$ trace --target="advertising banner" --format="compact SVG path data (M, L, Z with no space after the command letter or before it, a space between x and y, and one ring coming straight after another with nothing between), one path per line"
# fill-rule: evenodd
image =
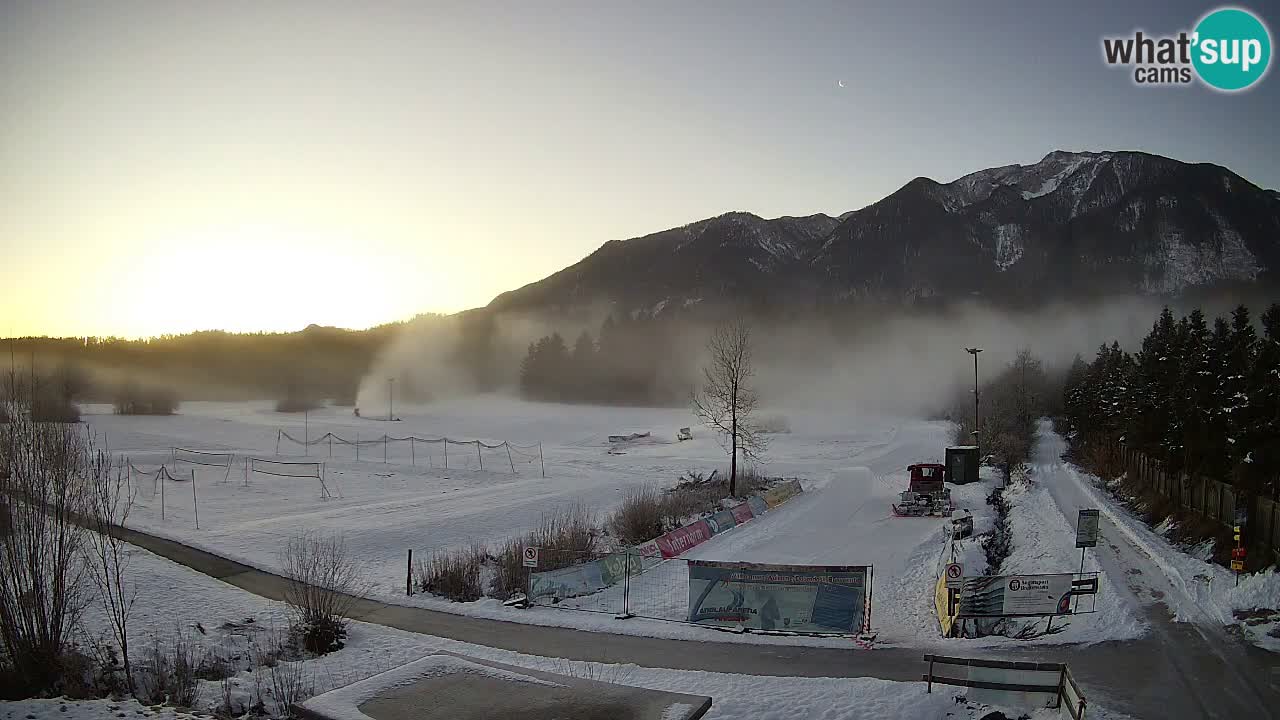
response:
M542 598L553 598L558 600L587 594L598 591L607 585L602 578L601 565L595 561L550 571L530 574L531 600L535 601Z
M1038 616L1068 614L1072 612L1071 603L1073 574L969 577L963 580L958 617Z
M748 498L748 504L754 516L759 517L765 514L768 510L768 506L763 497L759 495L754 495Z
M743 502L733 507L730 511L736 524L741 524L746 522L754 517L752 509L748 502Z
M689 621L702 624L765 630L836 634L860 633L865 623L868 568L864 566L817 566L689 561Z
M604 586L612 586L623 581L629 569L631 577L635 577L654 564L654 559L643 557L632 552L628 559L628 553L614 553L606 556L596 561L599 566L601 580Z
M736 522L734 516L730 510L722 510L706 518L713 534L719 534L736 526Z
M764 499L769 508L774 508L789 499L795 495L800 493L802 489L798 480L789 480L776 485L768 490L764 494Z
M661 557L661 551L656 542L651 540L636 546L632 549L634 553L646 558Z
M713 534L709 525L705 520L700 520L672 531L656 539L656 543L664 558L676 557L687 550L709 539Z

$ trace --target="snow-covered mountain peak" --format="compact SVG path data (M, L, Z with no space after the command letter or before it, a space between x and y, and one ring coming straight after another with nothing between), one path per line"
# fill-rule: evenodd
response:
M1017 192L1023 200L1030 200L1050 194L1062 187L1069 187L1073 195L1079 195L1088 189L1100 168L1113 159L1113 153L1073 152L1055 150L1049 153L1038 162L1030 165L1009 165L981 170L964 176L939 188L940 199L949 211L956 211L987 199L1000 188L1008 188ZM1067 182L1077 176L1084 178L1084 182ZM1074 207L1077 203L1069 202Z

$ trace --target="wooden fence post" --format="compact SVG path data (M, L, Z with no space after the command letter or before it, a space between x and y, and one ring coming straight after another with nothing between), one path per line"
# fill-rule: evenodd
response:
M192 472L193 505L195 528L199 530L198 517L198 502L196 484L196 472L193 467Z

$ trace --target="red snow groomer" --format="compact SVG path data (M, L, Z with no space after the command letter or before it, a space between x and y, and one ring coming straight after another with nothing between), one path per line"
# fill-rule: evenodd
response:
M950 492L944 485L945 466L935 463L919 463L908 466L910 476L908 489L900 494L900 502L891 506L895 515L907 517L942 516L950 516L953 510Z

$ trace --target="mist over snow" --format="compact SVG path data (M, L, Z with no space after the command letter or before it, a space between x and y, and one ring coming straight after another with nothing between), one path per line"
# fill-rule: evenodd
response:
M973 383L973 362L965 347L983 347L979 360L980 380L988 379L1010 362L1020 349L1028 348L1043 361L1048 369L1065 368L1077 353L1090 360L1100 343L1133 344L1147 332L1163 304L1153 298L1128 298L1092 304L1056 304L1029 311L1006 311L968 302L943 313L928 315L894 314L849 340L836 339L831 333L793 325L758 330L757 377L763 403L779 408L829 410L850 406L860 411L919 416L932 414L944 409L956 394L970 391Z
M766 318L752 320L757 385L763 407L771 411L848 410L915 416L932 416L973 385L973 365L965 347L981 347L980 376L985 379L1002 369L1022 348L1029 348L1051 370L1065 368L1077 353L1089 360L1099 345L1117 340L1130 348L1148 331L1164 302L1160 298L1134 296L1087 303L1059 303L1028 310L1008 310L971 301L936 311L888 311L883 315L844 319L821 318L788 321ZM492 313L481 311L446 317L427 317L407 325L379 356L361 383L357 403L367 415L387 412L388 378L394 378L395 403L422 403L486 392L519 395L520 364L531 341L558 331L570 348L583 329L596 337L601 319L609 313L602 304L564 318L528 313ZM645 350L680 396L700 385L706 340L715 321L709 317L672 318L663 328L664 343Z

